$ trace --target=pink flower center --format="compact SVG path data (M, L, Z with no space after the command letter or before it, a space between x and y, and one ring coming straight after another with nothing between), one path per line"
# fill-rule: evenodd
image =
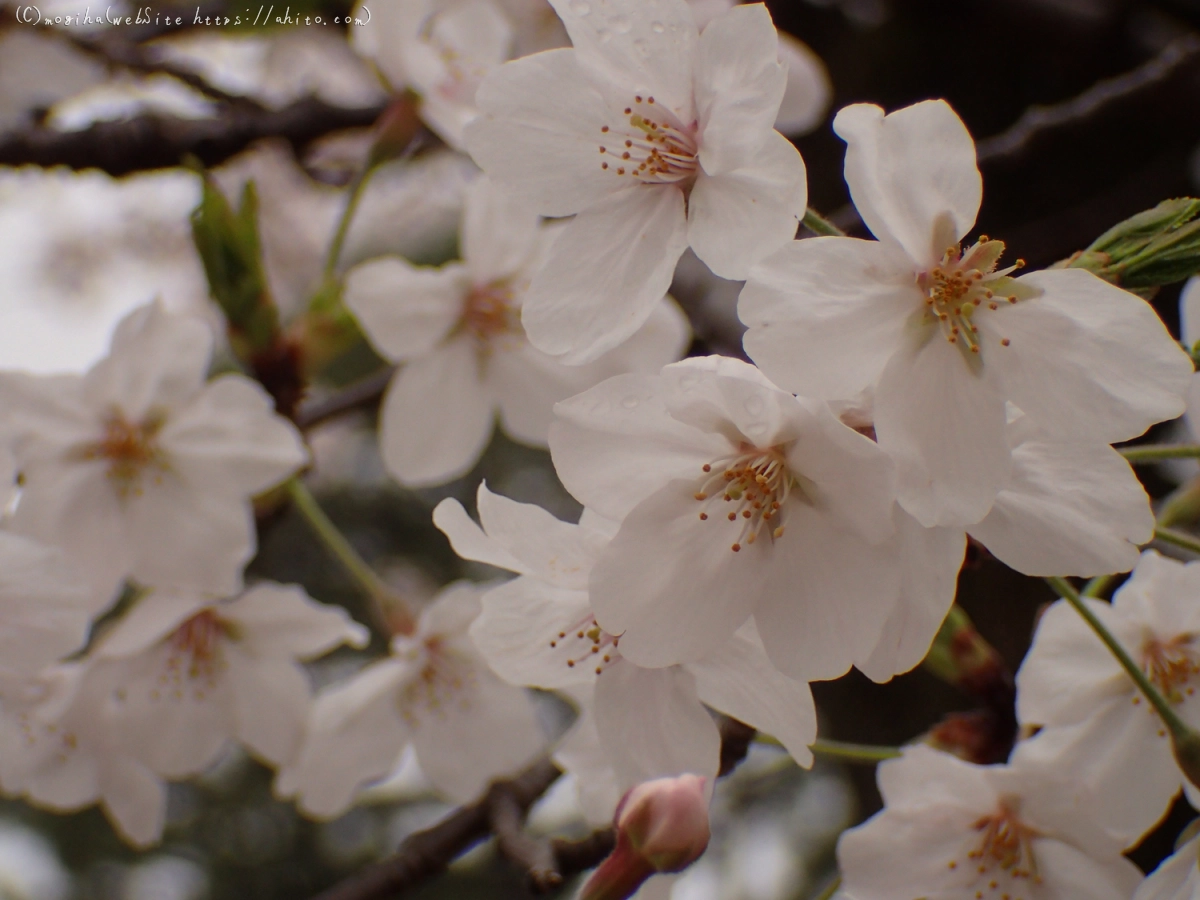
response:
M698 146L695 126L687 127L676 121L673 115L664 108L656 105L653 97L644 98L640 95L635 97L633 105L623 110L624 123L616 127L606 125L601 128L602 137L599 147L602 170L648 184L675 184L689 188L698 171Z
M164 670L159 673L150 689L150 699L157 701L165 698L181 702L189 689L195 701L203 701L227 666L221 654L221 642L230 635L230 627L211 609L205 609L190 618L176 629L166 640L169 649Z
M600 675L608 667L621 659L618 649L619 637L609 634L598 625L594 615L590 611L584 618L568 629L559 632L548 644L556 657L568 668L591 667L596 675Z
M703 521L723 519L738 524L738 536L731 546L732 552L739 552L743 546L753 544L765 530L770 540L783 536L785 504L795 484L795 478L789 470L784 456L778 448L763 449L745 446L735 455L706 464L701 468L707 477L693 497L703 505L698 517Z
M997 310L1002 303L1011 304L1033 295L1033 291L1007 276L1025 265L1022 259L1013 266L997 272L997 263L1005 248L1004 243L981 236L979 241L965 251L957 244L947 249L940 264L917 276L917 284L926 297L927 316L941 325L942 331L949 343L962 345L973 354L979 354L978 327L972 320L977 310L985 304L989 310ZM1000 340L1001 346L1010 346L1009 338Z
M514 294L512 286L507 282L496 282L474 287L464 300L460 323L479 343L486 344L502 334L523 334L519 319L519 311L513 302Z
M129 422L121 413L115 411L105 420L103 436L97 441L83 448L80 455L85 460L106 460L108 464L106 474L123 498L130 493L142 494L141 477L148 470L158 470L154 482L161 483L161 473L168 468L165 456L157 442L157 435L164 422L162 416L152 415L140 423Z
M1200 670L1200 663L1193 645L1197 636L1190 634L1182 634L1166 642L1153 638L1148 639L1142 646L1142 666L1148 678L1170 702L1178 704L1195 692L1191 683ZM1134 698L1135 705L1140 704L1142 697L1136 692Z
M471 661L452 650L437 636L425 638L418 651L424 660L418 675L406 684L399 699L399 709L402 717L412 727L417 727L423 714L443 719L455 703L467 710L470 706L470 694L477 681L475 669Z
M977 821L973 827L979 835L978 843L967 853L962 865L963 872L973 876L963 887L975 887L975 900L996 897L1000 900L1025 900L1029 895L1023 892L1023 885L1027 883L1037 885L1042 882L1031 842L1039 835L1035 830L1021 822L1015 811L1006 803L1002 803L996 812ZM948 869L956 870L960 869L960 860L950 860Z

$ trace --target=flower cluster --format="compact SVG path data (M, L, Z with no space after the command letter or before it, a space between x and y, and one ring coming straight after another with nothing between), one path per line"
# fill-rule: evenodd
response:
M722 766L718 713L770 737L800 766L811 766L819 724L810 684L859 672L883 683L925 661L952 607L969 542L1023 575L1051 578L1066 598L1045 611L1016 682L1020 740L989 765L919 741L878 769L884 810L843 836L837 852L846 900L1118 900L1200 896L1195 838L1147 880L1122 854L1158 824L1181 789L1197 808L1200 734L1200 569L1144 549L1157 532L1149 497L1116 445L1184 413L1199 384L1192 360L1147 301L1079 265L1028 272L999 239L972 234L984 192L973 139L950 105L934 99L888 113L869 103L840 109L832 125L846 145L844 180L871 238L796 235L808 217L806 164L786 135L815 125L830 95L819 60L777 31L765 5L672 0L400 0L374 10L380 24L353 32L355 47L449 147L469 153L479 171L462 193L457 258L428 265L385 253L339 268L354 195L308 317L282 327L254 240L205 267L231 330L227 355L205 322L152 301L117 324L108 355L81 375L0 374L0 789L53 810L99 804L130 843L151 845L164 831L165 782L201 774L235 744L276 771L274 790L314 819L340 816L411 753L438 794L464 804L546 754L574 779L587 820L617 823L618 852L590 883L595 896L626 896L653 874L687 866L709 841L703 811ZM517 443L547 450L557 478L583 511L573 523L478 484L472 511L444 491L429 516L461 559L491 568L492 581L451 583L420 609L407 609L322 514L301 479L313 456L270 367L311 353L287 373L302 382L321 355L303 341L342 328L387 362L377 437L383 467L401 487L426 491L471 475L499 427ZM376 604L376 657L316 691L307 662L371 643L368 628L298 587L249 577L260 521L291 500ZM719 278L739 280L745 358L688 353L692 328L669 291L686 250ZM1111 601L1079 596L1065 579L1132 572ZM534 691L558 693L576 716L555 734L539 716ZM1200 286L1185 298L1185 340L1192 341Z

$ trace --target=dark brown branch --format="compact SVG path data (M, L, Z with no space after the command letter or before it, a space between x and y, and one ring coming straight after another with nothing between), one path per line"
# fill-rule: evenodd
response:
M95 167L117 176L137 171L178 166L187 155L194 155L207 166L215 166L235 155L257 140L269 137L283 137L298 147L337 130L372 125L383 110L383 105L346 110L310 97L278 110L263 110L243 105L228 105L218 118L191 120L151 115L120 122L100 122L82 131L62 132L37 124L0 138L0 165L34 164L44 166L63 165L78 169Z
M390 900L420 882L445 870L454 859L495 833L502 853L528 871L531 887L542 892L560 884L564 879L598 865L611 851L616 839L612 829L602 829L583 839L541 841L524 832L524 820L529 808L557 779L562 771L548 758L543 758L512 780L494 783L479 801L458 809L436 824L405 839L394 855L365 869L316 896L313 900ZM722 741L720 776L726 775L744 760L756 731L738 721L722 715L718 720Z
M351 385L324 399L305 404L301 407L295 418L296 425L303 430L310 429L350 411L373 406L381 397L395 371L395 367L388 367Z

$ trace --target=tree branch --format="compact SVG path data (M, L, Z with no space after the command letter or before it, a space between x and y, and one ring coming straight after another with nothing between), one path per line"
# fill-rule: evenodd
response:
M540 840L524 831L524 820L529 809L559 777L562 771L548 758L542 758L512 780L494 782L480 800L455 810L435 825L407 837L392 856L361 871L316 896L312 900L388 900L445 870L453 860L481 841L495 834L501 853L528 871L531 888L540 893L558 886L567 878L598 865L612 850L616 839L612 828L600 830L581 840ZM720 775L726 775L744 760L756 733L753 728L723 715L717 720L722 738Z
M299 429L308 430L350 411L373 406L381 397L395 372L395 367L389 366L346 387L324 399L304 404L293 419Z

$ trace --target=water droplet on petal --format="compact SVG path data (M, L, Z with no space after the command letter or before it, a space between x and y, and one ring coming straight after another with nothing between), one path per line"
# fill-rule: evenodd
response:
M700 381L699 376L693 373L682 376L679 383L680 388L685 391L690 391L694 389Z
M651 23L651 30L657 34L661 34L665 32L665 28L664 24L660 21L655 21Z
M614 32L618 34L625 34L629 33L632 27L630 19L624 15L617 15L610 20L610 24Z
M764 408L764 400L759 396L755 395L747 398L744 404L745 410L751 415L758 415L762 413Z
M569 5L570 11L574 14L581 17L587 16L591 10L589 3L584 0L573 0Z
M645 40L646 39L638 38L633 41L633 48L643 55L648 55L648 46Z
M627 395L622 401L622 406L628 409L635 409L639 404L639 398L634 395Z
M605 28L600 28L595 32L600 43L604 44L610 42L612 38L612 32Z
M747 435L751 437L756 437L764 434L768 430L766 424L761 422L756 422L747 426L745 430Z

